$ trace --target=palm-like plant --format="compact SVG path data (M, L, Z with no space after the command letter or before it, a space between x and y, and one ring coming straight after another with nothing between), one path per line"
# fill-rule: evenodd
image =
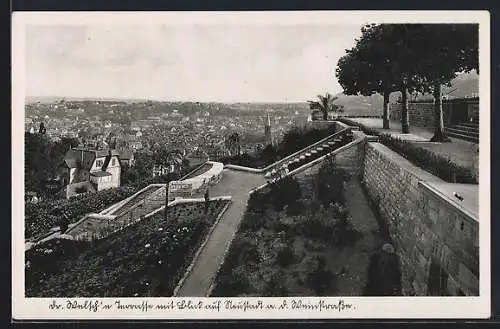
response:
M338 105L334 104L334 101L338 99L338 97L334 96L327 92L325 95L317 95L318 100L312 101L308 101L310 109L313 110L319 110L323 115L323 120L327 120L328 118L328 112L343 112L343 107Z

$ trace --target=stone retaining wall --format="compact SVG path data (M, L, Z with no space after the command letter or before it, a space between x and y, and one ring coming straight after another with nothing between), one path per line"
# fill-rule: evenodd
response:
M465 111L464 113L459 114L459 116L463 115L471 117L477 117L479 109L479 101L476 99L465 99L457 101L443 101L443 121L445 126L451 126L455 121L462 122L467 120L463 119L454 120L452 117L452 112L462 111L462 106ZM432 102L410 103L408 104L410 126L425 127L434 127L434 103ZM399 121L401 120L401 103L390 103L390 120Z
M453 295L470 295L477 296L479 292L478 273L478 224L477 220L431 189L425 182L442 183L440 179L411 164L405 159L381 144L377 143L366 143L363 176L363 182L370 197L378 206L381 218L386 225L401 260L403 289L404 295L425 295L430 294Z

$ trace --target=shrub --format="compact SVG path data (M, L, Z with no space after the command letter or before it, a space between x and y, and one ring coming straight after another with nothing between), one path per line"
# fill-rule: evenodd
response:
M284 275L280 270L272 275L269 282L265 286L263 295L267 297L284 297L288 296L288 290L284 282Z
M287 267L293 263L294 263L295 259L295 253L293 249L290 246L286 245L280 245L277 252L276 263L281 267Z
M318 174L314 178L313 184L315 187L315 199L326 207L333 203L338 203L345 204L344 187L344 182L350 178L349 174L344 170L336 167L330 163L327 163L320 167Z
M325 242L329 241L332 237L334 230L336 222L334 218L328 218L322 214L318 214L308 218L301 223L298 223L297 225L301 235L308 238L313 239L317 239Z
M401 277L400 266L397 254L392 254L382 251L378 251L371 256L368 268L368 279L364 291L364 296L397 296L401 295Z
M289 216L295 216L303 213L305 209L304 203L302 201L298 200L295 202L294 202L286 207L286 214Z
M273 205L276 211L281 211L287 205L289 206L295 203L300 199L301 195L301 187L295 177L288 176L275 183L271 184L270 197Z
M326 265L326 261L325 257L321 255L322 256L317 256L313 259L313 263L310 271L307 276L307 281L310 286L313 290L317 296L324 296L329 288L332 287L333 281L335 279L335 275L328 269Z
M457 164L446 157L435 153L410 142L395 138L387 134L381 134L379 141L383 144L407 159L415 165L448 182L469 184L477 182L475 175L471 169Z
M376 129L367 127L361 124L345 118L340 118L339 121L349 125L359 127L365 134L379 136L379 141L383 144L404 157L415 165L448 182L468 184L477 184L477 179L472 169L467 167L461 166L453 162L444 156L435 153L418 146L413 143L397 138L392 137L390 134L378 132Z

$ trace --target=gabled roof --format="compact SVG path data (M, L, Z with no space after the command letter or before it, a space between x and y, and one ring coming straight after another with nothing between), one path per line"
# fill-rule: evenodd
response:
M67 167L72 169L73 168L77 168L78 166L78 161L76 159L72 158L66 158L68 159L64 159L64 162Z
M69 168L80 168L90 170L96 158L106 157L105 162L105 166L109 163L110 159L109 155L110 151L108 150L91 150L84 148L74 148L67 152L64 158L65 165ZM115 150L111 150L111 155L114 156L119 156L119 153Z
M95 172L91 172L90 175L96 177L100 177L111 176L111 173L104 171L97 171Z

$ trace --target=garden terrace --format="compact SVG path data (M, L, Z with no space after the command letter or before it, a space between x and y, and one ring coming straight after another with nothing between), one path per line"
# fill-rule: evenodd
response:
M368 267L370 257L382 242L376 221L360 191L359 183L328 161L322 164L314 175L304 174L297 178L287 177L251 195L246 212L217 276L210 295L214 297L257 296L355 296L363 295L363 289L368 281ZM352 203L361 196L362 204ZM357 209L351 210L351 205Z
M211 201L207 215L200 211L204 203L172 208L166 221L162 212L128 227L104 239L91 242L82 242L60 239L55 239L36 246L26 252L26 297L114 297L133 296L148 297L171 296L177 284L216 218L226 207L229 201L223 200Z
M150 185L138 193L124 204L117 209L110 213L109 215L121 216L129 211L131 207L145 199L156 191L162 187L158 185Z
M376 122L380 122L381 126L381 120L357 118L340 118L339 121L349 125L356 126L365 133L369 135L379 136L379 141L383 144L404 157L415 165L448 182L453 183L474 184L478 184L478 148L472 143L454 139L448 143L437 143L425 142L430 139L432 133L426 132L421 128L413 128L416 134L400 134L394 129L387 130L378 127ZM428 137L426 140L423 136Z
M46 235L51 229L58 225L63 218L63 213L67 215L69 220L69 224L77 222L85 215L94 212L105 209L131 196L147 186L151 184L160 183L167 183L171 180L176 178L175 174L162 176L153 177L138 183L102 191L82 195L73 197L67 200L59 200L34 204L30 203L25 203L25 238L30 241L35 241Z

